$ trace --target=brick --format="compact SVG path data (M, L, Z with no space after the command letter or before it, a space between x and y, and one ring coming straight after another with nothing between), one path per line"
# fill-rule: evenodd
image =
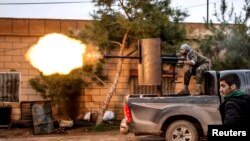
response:
M122 76L127 77L131 76L130 75L130 70L122 70Z
M6 70L7 68L10 69L15 69L20 68L21 64L17 62L6 62L4 63Z
M11 117L12 120L20 120L21 116L21 114L15 115L16 114L12 114Z
M131 64L132 60L133 59L124 59L123 62L123 64Z
M183 84L179 83L177 85L176 83L175 89L179 91L183 88Z
M11 62L13 60L12 56L0 56L0 61L3 62Z
M34 68L30 63L26 62L21 62L21 67L22 69L27 68L25 69Z
M121 96L113 95L111 101L114 102L123 102L124 100L123 96Z
M1 52L0 50L0 56L4 56L5 52L3 48ZM0 47L0 49L1 49L1 48Z
M17 43L12 43L12 48L19 49L21 50L21 53L24 48L27 52L27 50L30 46L30 44L29 43L25 43L21 42L22 41L23 41L22 37L20 40L21 41Z
M21 114L21 109L19 108L13 108L12 106L11 112L12 110L12 114L17 114L15 115L20 114Z
M120 109L116 108L113 110L117 115L119 115L123 114L123 109L118 108Z
M28 50L31 46L27 45L27 46L20 49L21 50L21 54L24 55L26 55Z
M31 79L35 77L33 76L22 75L21 78L22 83L23 82L27 82Z
M28 95L24 94L21 93L19 99L19 101L28 101Z
M0 70L1 72L9 72L10 71L10 69L2 69L0 68ZM1 63L0 63L1 64ZM1 66L1 65L0 65Z
M107 63L116 64L119 62L119 59L115 58L109 58L111 59L106 59Z
M18 102L12 102L11 105L12 108L19 108L20 107L20 103Z
M39 75L40 72L37 70L32 69L28 69L29 76L30 75L34 75L32 76L36 75Z
M0 48L1 50L6 49L5 52L9 50L12 51L9 49L12 49L12 43L8 43L5 42L1 43L0 44Z
M58 20L46 20L45 23L45 32L46 34L51 33L60 33L61 31L61 22Z
M20 42L21 41L21 37L17 36L6 36L5 38L5 42Z
M186 38L189 39L198 39L200 36L199 32L200 34L199 26L201 25L198 23L193 23L191 24L186 24L186 28L185 26L186 32Z
M21 73L22 77L24 75L28 75L29 74L29 70L27 69L18 69L17 71Z
M85 103L81 103L80 105L80 109L85 113L89 112L89 110L90 112L92 108L88 106L87 108L85 105Z
M139 59L133 59L131 62L131 64L139 64Z
M94 112L98 113L99 109L100 111L100 106L98 107L91 108L91 110L89 111Z
M105 85L99 83L102 83L98 80L95 80L98 82L93 82L92 84L92 88L100 89L106 87Z
M129 80L129 77L126 77L120 76L119 80L119 84L120 82L125 83L126 81L126 84Z
M5 56L7 57L11 57L11 61L12 60L15 62L27 62L24 56Z
M36 36L30 37L26 36L21 38L22 42L27 43L33 43L34 46L35 42L36 44L39 38L39 35L37 38ZM29 46L28 44L27 47ZM31 44L30 47L32 46Z
M21 91L20 100L30 101L35 100L42 99L31 87L28 82L29 79L34 77L38 75L36 69L30 65L30 63L26 60L24 56L30 47L37 43L38 39L48 33L56 32L60 32L67 33L69 29L79 30L84 28L88 23L90 21L66 20L39 20L34 19L30 20L25 19L6 19L1 21L11 21L11 24L0 24L0 30L6 25L6 29L0 31L0 40L0 49L17 49L21 52L9 52L13 55L7 55L3 52L0 52L0 71L9 72L11 68L21 72L22 77L21 78ZM109 80L107 80L108 87L104 86L100 86L93 82L89 78L87 81L91 83L87 90L82 90L78 100L80 106L79 111L99 111L102 105L103 100L106 96L108 92L108 88L112 85L116 71L117 63L120 60L116 58L105 59L107 63L104 66L103 75L109 75ZM137 59L123 59L123 68L120 79L110 103L109 109L113 109L116 113L116 119L124 117L122 110L123 106L123 102L125 95L130 94L130 84L128 83L130 78L129 71L131 69L137 69L138 61ZM206 29L201 27L201 25L192 25L192 24L187 27L192 27L193 29L188 31L192 34L192 38L201 37ZM176 70L178 73L178 77L176 81L181 82L176 84L176 90L181 89L183 80L183 72L187 69L187 65L183 67L177 67ZM190 88L191 92L196 90L196 83L195 78L192 78L190 82ZM111 55L118 55L119 51L119 46L116 51L112 51ZM125 50L124 56L129 51L130 50ZM7 63L8 69L4 66ZM13 26L8 26L12 24L12 20L13 20ZM3 36L2 32L7 32ZM19 108L18 104L15 108ZM33 30L37 28L39 30ZM134 53L133 56L137 56Z
M33 95L39 95L41 94L37 94L37 93L34 89L30 88L22 88L21 91L22 94Z
M123 83L118 83L116 87L116 89L119 88L123 88Z
M115 76L117 72L116 70L108 70L108 76Z
M28 29L29 25L29 20L27 19L13 19L13 34L18 35L28 35L29 31Z
M103 67L104 69L113 70L111 69L116 70L117 68L117 64L108 63L104 65Z
M100 95L107 95L109 91L109 89L100 89Z
M92 96L92 101L95 102L101 102L105 100L106 96Z
M42 95L28 95L28 101L43 101L44 99L40 96Z
M12 34L12 19L0 19L0 24L1 22L0 27L0 35L8 35Z
M129 94L129 89L116 89L116 94L119 95L125 95Z
M99 108L100 106L99 107L100 103L98 102L85 102L84 104L83 102L84 108L87 107L85 108L89 107L94 108Z
M62 20L61 23L61 33L67 33L70 32L68 31L72 29L75 30L76 28L76 21L68 20Z
M0 42L4 42L5 38L4 36L0 36Z
M124 102L115 102L115 107L119 109L120 107L122 109L124 106Z
M121 88L130 89L131 87L130 83L122 83L123 87Z
M108 71L107 70L103 70L102 73L103 76L107 76L108 75Z
M17 49L10 49L5 51L5 55L21 55L21 50Z
M29 82L22 82L21 84L21 88L31 88L29 84Z
M111 101L110 102L108 106L108 108L111 108L112 109L116 108L115 102Z
M90 89L86 88L85 91L85 95L99 95L100 93L99 89Z
M130 70L131 69L138 69L138 64L131 64Z
M76 28L79 30L84 29L91 21L86 20L82 20L80 21L76 21Z
M29 20L29 35L44 35L45 33L45 20Z
M79 98L81 102L91 102L92 99L91 96L87 96L83 95L85 96L80 96L80 98Z

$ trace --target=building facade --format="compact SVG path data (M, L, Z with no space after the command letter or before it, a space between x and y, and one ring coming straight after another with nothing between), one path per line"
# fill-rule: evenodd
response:
M11 118L13 120L19 120L23 113L23 107L22 103L26 103L34 101L42 101L44 100L39 93L32 89L28 82L32 78L39 75L39 71L32 67L30 63L25 58L25 54L29 48L33 45L43 36L50 33L59 33L66 34L69 29L78 30L82 30L90 22L86 20L71 20L49 19L24 19L2 18L0 21L0 72L4 73L7 72L16 72L20 73L20 87L18 102L0 102L0 107L8 105L12 107ZM137 77L136 73L138 62L137 60L124 59L122 66L122 73L108 108L116 114L116 119L123 119L123 103L125 96L132 93L143 93L143 90L148 91L155 88L140 88L141 91L138 92L138 88L136 78ZM75 101L78 103L76 109L76 116L85 114L87 112L94 112L99 110L108 92L109 88L108 86L101 86L92 81L91 85L86 88L82 89L78 99ZM193 40L205 37L208 33L204 25L200 23L183 23L186 30L186 40ZM108 76L107 84L111 85L115 76L118 59L106 59L107 62L104 66L103 74ZM176 92L182 88L182 81L183 74L178 72L179 71L183 71L183 68L177 68L177 75L176 82L171 92ZM191 86L191 91L195 90L194 79L192 79ZM199 45L194 43L192 47L199 47ZM165 79L167 84L168 79ZM169 90L167 87L165 91Z

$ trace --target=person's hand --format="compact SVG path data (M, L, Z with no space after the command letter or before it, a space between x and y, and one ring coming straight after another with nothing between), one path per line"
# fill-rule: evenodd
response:
M184 61L180 60L178 60L179 65L180 64L184 64Z

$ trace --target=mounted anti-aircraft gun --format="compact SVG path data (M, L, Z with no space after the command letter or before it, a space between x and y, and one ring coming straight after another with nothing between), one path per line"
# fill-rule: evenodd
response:
M161 39L159 38L150 38L148 39L143 39L138 42L138 56L120 56L108 55L104 55L105 58L116 58L133 59L137 59L139 60L138 69L138 84L141 85L153 86L157 86L157 95L162 95L161 84L162 86L162 64L170 64L173 66L172 75L172 79L171 83L175 83L174 82L176 76L175 67L179 60L183 59L178 57L177 56L176 54L170 55L162 55L161 52Z

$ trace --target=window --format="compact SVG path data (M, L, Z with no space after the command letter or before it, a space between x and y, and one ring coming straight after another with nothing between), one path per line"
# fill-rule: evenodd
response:
M20 73L16 72L1 72L0 75L0 102L17 102L19 101L20 85Z

